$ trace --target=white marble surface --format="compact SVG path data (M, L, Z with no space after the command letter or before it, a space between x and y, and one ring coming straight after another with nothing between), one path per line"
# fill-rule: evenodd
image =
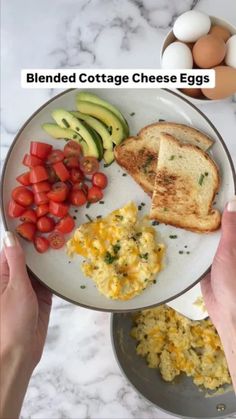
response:
M58 68L62 67L75 68L79 67L134 68L159 68L159 50L164 37L177 16L185 11L195 7L210 14L225 18L236 25L236 0L68 0L2 0L2 105L1 128L2 132L1 157L2 162L17 131L26 118L44 102L58 92L54 90L23 90L20 86L20 68ZM136 393L123 377L117 365L111 348L109 332L109 314L90 311L72 305L54 296L48 335L43 357L31 380L22 411L22 419L81 418L101 419L122 418L171 418L149 403ZM223 103L205 105L201 107L222 135L236 163L236 100L230 100Z

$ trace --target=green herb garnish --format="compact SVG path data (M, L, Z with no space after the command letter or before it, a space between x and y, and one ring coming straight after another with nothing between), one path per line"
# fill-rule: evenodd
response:
M114 216L118 219L122 221L124 218L124 216L117 214Z
M142 167L144 172L146 173L147 168L153 160L155 158L151 155L150 155L148 156L147 156L146 160L143 166Z
M67 128L71 127L70 126L66 119L64 118L63 117L62 122L65 126Z
M202 186L204 179L204 174L201 174L198 181L199 185Z
M155 226L159 225L159 222L158 221L154 221L153 220L152 225Z
M111 255L111 254L110 252L106 252L104 259L104 260L107 264L111 264L115 261L113 260L116 260L116 256L114 255L115 256Z
M170 160L174 160L175 156L174 155L170 155L172 156L168 159Z
M183 254L184 252L183 251L179 251L179 254Z
M102 218L102 215L99 215L95 218L100 219Z
M99 201L99 204L104 204L104 201Z
M116 255L119 251L121 247L117 242L116 244L112 246L113 250L113 251Z
M129 114L131 115L129 116L134 116L135 114L135 112L133 112Z
M91 222L94 220L87 214L85 214L86 218Z
M111 136L112 134L112 126L108 126L110 127L107 127L107 128L109 132Z
M149 256L148 252L144 254L140 254L140 258L147 260L148 260L148 256Z
M156 284L156 280L153 280L153 284Z
M124 177L128 175L125 173L122 174L123 178Z
M140 204L138 207L139 212L140 211L142 210L142 206Z
M85 285L81 285L80 287L81 289L85 289L87 287Z
M89 208L91 204L92 203L88 202L87 201L86 208Z
M205 176L209 176L207 175L210 173L206 172L204 174Z
M80 128L79 127L75 127L76 132L77 131L80 131Z
M175 239L179 236L175 235L170 235L169 238L171 239Z
M72 136L73 139L76 139L77 137L76 133L75 135Z

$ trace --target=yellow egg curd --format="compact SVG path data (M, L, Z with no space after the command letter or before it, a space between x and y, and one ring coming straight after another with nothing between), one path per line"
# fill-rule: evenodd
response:
M163 255L165 250L164 245L156 242L156 235L155 230L145 218L138 220L138 210L135 203L131 202L123 207L114 211L105 217L82 225L75 231L73 236L67 243L67 249L69 257L77 253L87 259L82 263L82 270L84 274L94 280L99 291L108 298L124 300L128 300L138 295L149 285L155 280L156 275L162 268Z

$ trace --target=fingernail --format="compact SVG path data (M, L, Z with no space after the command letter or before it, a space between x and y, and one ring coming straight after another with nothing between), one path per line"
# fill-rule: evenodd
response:
M236 212L236 196L234 196L234 198L230 201L228 203L227 208L228 212Z
M4 241L4 245L7 247L14 247L16 245L16 241L15 237L13 233L9 231L7 231L5 232Z

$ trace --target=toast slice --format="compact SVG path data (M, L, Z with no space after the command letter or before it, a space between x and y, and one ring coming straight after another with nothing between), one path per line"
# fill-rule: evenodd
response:
M114 153L117 163L125 169L143 189L148 194L152 196L154 187L156 172L158 152L159 152L160 136L162 132L172 135L178 140L198 146L205 151L212 146L213 142L208 136L193 128L182 124L178 124L170 122L159 122L145 127L139 132L137 137L130 137L123 141L120 145L115 147Z
M210 232L219 228L221 217L220 213L217 209L213 209L212 205L215 195L219 188L220 184L220 179L218 169L216 165L209 155L194 145L181 143L169 134L162 134L161 136L157 168L157 172L152 200L152 204L150 214L150 218L168 224L197 232Z

